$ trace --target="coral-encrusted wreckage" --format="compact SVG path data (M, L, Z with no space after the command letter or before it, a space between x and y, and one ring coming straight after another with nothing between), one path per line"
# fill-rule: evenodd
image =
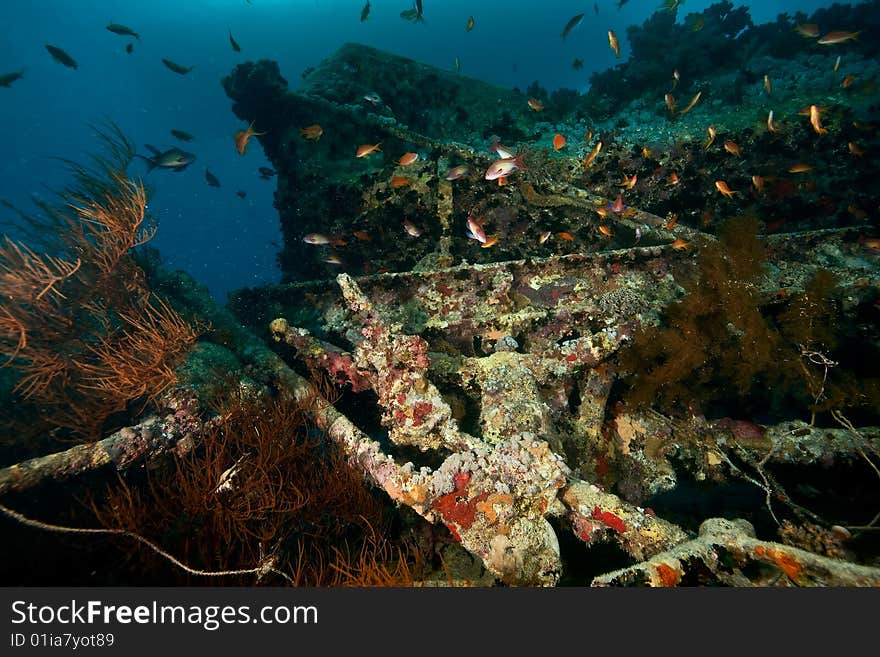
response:
M731 163L703 143L643 151L608 132L596 163L583 164L592 144L558 154L541 142L549 127L527 107L527 96L350 43L306 76L299 91L290 92L275 62L242 63L223 82L237 116L263 132L258 138L279 176L276 200L286 241L280 256L285 285L240 291L229 301L234 320L221 312L207 313L214 341L230 350L255 380L304 402L310 418L356 472L393 502L411 527L421 524L425 553L442 561L445 574L420 583L629 586L729 585L880 586L880 552L875 541L880 487L879 257L867 224L836 219L789 232L764 221L761 191L726 200L711 185ZM42 457L0 471L0 495L26 491L46 479L64 479L84 469L82 454L100 464L154 459L159 438L179 453L192 450L204 429L177 428L189 414L178 405L161 430L142 425L71 453ZM482 176L494 158L485 148L496 138L525 153L525 165L501 185ZM793 208L814 193L829 207L841 203L839 187L820 189L774 178L780 201ZM223 472L223 491L235 491L250 455ZM812 143L808 124L786 135L784 149ZM263 579L278 562L265 553L252 572ZM876 165L860 158L853 161L854 176L868 176ZM382 144L369 158L354 157L359 144ZM338 395L332 404L318 388L323 375ZM749 131L739 141L758 147L761 138ZM474 223L496 241L474 239ZM411 165L398 160L407 151L420 154ZM859 190L859 207L878 203ZM468 167L463 177L447 175L456 167ZM322 124L319 139L305 127ZM839 129L848 110L837 109Z

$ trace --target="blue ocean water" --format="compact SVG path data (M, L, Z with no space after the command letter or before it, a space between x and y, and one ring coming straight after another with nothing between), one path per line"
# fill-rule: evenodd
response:
M618 63L608 46L606 32L612 28L620 38L622 58L627 58L626 26L640 24L658 8L659 0L631 0L618 9L618 1L577 2L566 0L483 2L460 0L424 0L424 24L401 20L400 12L411 7L409 0L374 0L367 20L361 22L362 0L76 0L6 0L0 4L0 75L23 69L24 77L0 92L0 129L4 146L0 160L0 198L28 209L31 198L47 198L47 190L68 183L63 165L55 157L82 160L97 149L91 125L109 117L145 152L144 143L163 149L175 145L196 153L198 160L183 172L154 171L147 177L156 190L150 206L160 225L153 242L168 266L189 272L222 301L230 290L278 281L280 275L275 258L281 242L278 218L271 201L276 179L262 180L256 170L269 164L255 139L246 155L236 153L232 135L244 127L236 118L219 81L239 62L264 58L277 60L292 89L297 87L303 70L315 65L345 42L359 42L451 70L457 57L463 74L523 90L534 80L549 91L563 86L585 91L590 74ZM780 13L808 12L834 4L817 0L781 0L750 5L751 18L757 23L772 21ZM79 64L76 70L55 63L44 48L47 43L63 48ZM679 9L679 20L712 4L711 0L686 0ZM140 40L119 36L104 28L109 23L123 23L139 33ZM559 37L570 17L584 12L583 22L564 40ZM183 77L162 64L162 57L195 69ZM195 134L195 141L183 145L170 135L171 128ZM219 189L206 185L206 166L221 182ZM584 60L584 69L576 72L570 64L575 57ZM238 53L230 45L229 30L242 48ZM473 31L464 30L469 16L475 17ZM129 173L147 174L145 165Z

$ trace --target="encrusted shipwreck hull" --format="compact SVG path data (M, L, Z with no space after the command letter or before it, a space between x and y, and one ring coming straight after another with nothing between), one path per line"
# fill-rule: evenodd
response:
M667 247L639 247L590 255L573 255L364 277L293 284L241 293L239 317L252 323L255 332L268 325L275 338L296 348L296 357L362 396L369 388L377 395L379 419L354 409L355 423L386 429L372 446L390 458L380 476L366 467L368 475L399 503L408 505L433 522L443 522L462 545L479 557L493 574L515 584L554 584L563 570L557 539L546 518L559 515L585 544L613 539L640 562L686 539L687 533L639 507L647 499L675 488L682 466L688 477L718 481L747 476L731 461L743 459L742 449L755 461L820 467L853 457L860 443L844 430L820 430L794 422L746 441L700 419L684 424L650 413L625 413L608 405L616 375L614 354L645 323L654 322L660 310L680 293L675 279L693 274L691 256ZM788 284L806 279L816 266L782 259L776 261ZM785 548L772 546L758 555L744 550L742 563ZM790 236L778 252L796 255ZM806 234L799 239L805 248L818 237ZM865 439L876 442L876 430L863 430ZM781 281L767 278L767 289L776 289ZM850 280L856 295L864 282ZM822 245L842 237L824 235ZM648 565L648 580L660 577ZM813 582L830 580L811 575Z
M530 150L528 170L516 172L504 188L482 179L491 158L480 152L499 126L526 136L530 119L515 112L492 123L501 106L525 105L520 95L357 46L348 46L308 77L303 91L290 94L274 63L241 64L224 83L239 116L268 133L260 139L280 176L276 198L286 238L281 261L287 285L240 291L231 302L234 313L252 330L295 348L281 352L329 374L360 401L339 404L352 423L335 431L358 467L397 502L446 527L494 575L513 585L553 585L565 569L552 516L585 543L613 540L641 566L594 582L676 584L693 569L709 580L737 584L748 580L711 563L714 544L734 553L735 572L756 561L783 571L793 583L880 583L880 570L852 566L756 539L747 527L701 540L639 505L676 487L682 473L695 480L744 480L760 489L772 516L771 490L779 494L775 504L792 505L765 473L767 463L822 467L877 448L877 430L819 429L796 421L755 434L708 422L697 413L685 423L648 411L629 411L609 401L621 373L616 354L643 327L658 324L663 309L684 294L683 285L698 274L697 254L716 237L634 208L612 208L607 199L579 186L583 161ZM756 295L767 301L802 290L818 268L831 270L855 309L876 294L877 278L859 247L857 230L843 229L771 236L764 241L772 265L756 285ZM384 71L405 71L410 87L424 91L433 83L449 95L444 103L425 98L419 112L408 95L395 93L395 75L363 77L380 63ZM468 217L476 217L498 241L489 249L464 234ZM386 157L367 162L353 157L357 144L381 142ZM319 141L304 140L298 129L320 121L325 129ZM414 166L398 168L395 155L416 149L422 155ZM326 233L332 244L318 248L301 240L309 232ZM470 166L471 176L447 181L446 171L458 164ZM456 116L455 98L467 98L471 116ZM597 209L607 208L609 230L598 231ZM388 183L392 174L409 179L399 190ZM407 236L403 221L416 225L421 235ZM383 101L363 101L377 92Z

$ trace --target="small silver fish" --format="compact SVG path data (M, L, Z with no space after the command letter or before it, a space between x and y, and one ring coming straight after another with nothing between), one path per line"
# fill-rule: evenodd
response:
M403 225L405 232L412 237L418 237L421 235L421 231L409 220L404 220Z
M328 236L321 233L309 233L302 238L305 243L316 245L325 245L330 243L330 239Z

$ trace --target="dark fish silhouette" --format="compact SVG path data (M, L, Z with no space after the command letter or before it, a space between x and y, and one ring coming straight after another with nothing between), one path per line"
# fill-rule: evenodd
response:
M119 24L112 23L108 25L107 24L106 29L118 35L125 36L130 36L135 38L139 40L140 38L138 33L134 31L129 27Z
M9 87L14 82L23 77L23 71L19 71L0 75L0 87Z
M62 49L52 45L47 44L45 47L55 61L69 68L77 69L78 65L74 59Z
M404 19L416 22L424 23L422 0L415 0L414 8L402 11L399 15Z
M206 168L205 173L206 180L209 186L216 187L218 188L222 186L218 178L210 172L209 168Z
M599 13L599 7L597 2L594 2L594 11L597 16Z
M229 29L229 38L232 49L236 52L240 52L241 50L240 46L239 45L234 38L231 32L231 29Z
M171 129L170 132L175 138L188 142L193 140L194 136L184 131L175 129Z
M360 21L363 22L367 20L369 16L371 8L370 2L371 1L367 0L366 3L361 12Z
M148 173L155 168L171 169L176 172L182 171L195 160L195 155L173 147L163 152L148 144L144 145L153 155L149 157L138 154L134 155L147 161L149 165L148 169Z
M582 59L574 59L573 63L572 64L573 69L578 71L583 69L584 63Z
M629 1L627 0L619 0L618 4L617 5L618 10L619 10Z
M568 22L564 28L561 34L562 39L565 39L571 31L579 25L583 19L585 14L581 13L572 17Z
M172 71L181 75L185 75L195 68L194 66L186 67L180 65L170 60L163 58L162 61L165 65L168 68Z
M267 167L259 167L258 171L262 179L267 180L276 174L275 170Z
M247 194L246 192L242 190L238 190L236 193L238 197L242 199L246 198Z
M125 48L125 51L129 54L131 54L132 53L134 48L132 43L128 43Z

